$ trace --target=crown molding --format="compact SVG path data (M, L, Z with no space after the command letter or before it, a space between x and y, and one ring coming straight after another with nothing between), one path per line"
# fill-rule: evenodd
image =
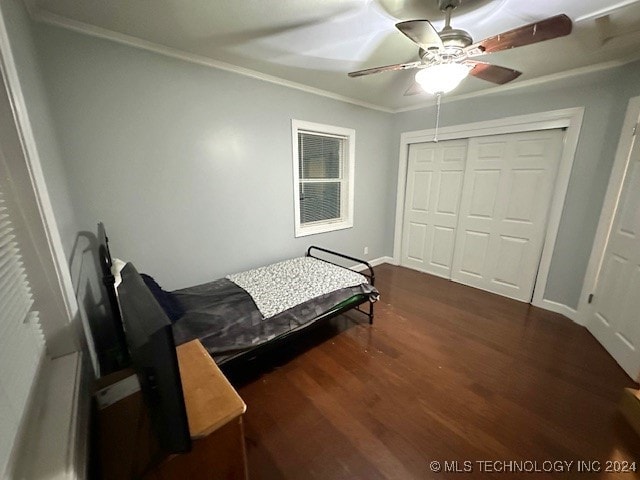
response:
M210 58L205 56L186 52L182 50L160 44L122 33L117 32L78 21L40 9L33 0L25 0L25 4L31 17L35 21L63 28L95 37L112 41L122 44L196 64L231 72L274 84L366 108L387 113L393 113L392 109L359 100L332 92L291 81L278 77Z
M34 21L55 26L162 55L200 65L223 70L274 84L381 112L395 114L428 108L435 105L435 96L419 104L394 109L356 99L350 97L267 74L261 72L185 51L75 20L46 11L38 7L35 0L23 0L29 14ZM477 97L521 89L596 72L619 67L640 59L640 53L625 58L577 68L524 81L493 87L459 95L443 96L442 103L447 103L471 99ZM623 0L609 10L618 8L638 0Z
M640 59L640 53L625 58L577 68L511 84L502 85L469 93L442 97L441 103L450 103L458 101L471 99L482 96L506 92L553 82L565 79L620 67ZM393 110L393 113L402 113L432 107L437 104L434 96L427 102L422 102L421 104L397 109Z
M585 20L589 20L604 16L626 7L637 2L639 0L621 0L614 4L598 10L579 17L574 20L575 23L580 22Z

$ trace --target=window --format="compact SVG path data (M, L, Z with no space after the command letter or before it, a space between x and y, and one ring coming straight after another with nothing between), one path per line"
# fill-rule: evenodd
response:
M292 120L294 184L295 230L296 237L353 227L355 130L301 121Z

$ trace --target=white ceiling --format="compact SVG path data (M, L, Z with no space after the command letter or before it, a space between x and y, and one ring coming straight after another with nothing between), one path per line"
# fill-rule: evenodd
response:
M250 74L265 75L355 101L393 111L433 102L428 94L405 97L404 92L412 84L415 70L388 72L357 78L347 78L347 72L377 66L417 60L417 47L393 27L398 21L427 17L439 31L444 24L435 0L31 0L27 0L31 13L36 19L103 36L128 37L131 42L173 49L174 53L183 52L194 59L209 59L250 70ZM481 60L523 71L523 75L512 83L501 87L470 77L450 95L467 95L490 89L525 85L548 76L605 63L620 64L637 58L640 51L640 0L463 0L462 6L453 13L452 27L466 29L476 41L560 13L566 13L575 23L570 36L477 58Z

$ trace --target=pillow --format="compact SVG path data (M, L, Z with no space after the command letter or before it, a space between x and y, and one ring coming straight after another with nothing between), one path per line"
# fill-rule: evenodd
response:
M154 296L156 300L160 305L172 323L175 323L185 312L173 294L162 289L156 281L151 276L141 273L141 276L144 282Z
M111 268L111 272L114 277L114 286L116 290L122 281L121 275L121 271L127 263L117 258L114 258L112 262Z

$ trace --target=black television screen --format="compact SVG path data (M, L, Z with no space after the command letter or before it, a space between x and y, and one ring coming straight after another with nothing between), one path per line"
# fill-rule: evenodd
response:
M132 264L128 263L121 271L122 281L117 288L126 339L133 366L137 374L151 423L160 447L168 453L183 453L191 450L191 442L178 363L171 323Z

